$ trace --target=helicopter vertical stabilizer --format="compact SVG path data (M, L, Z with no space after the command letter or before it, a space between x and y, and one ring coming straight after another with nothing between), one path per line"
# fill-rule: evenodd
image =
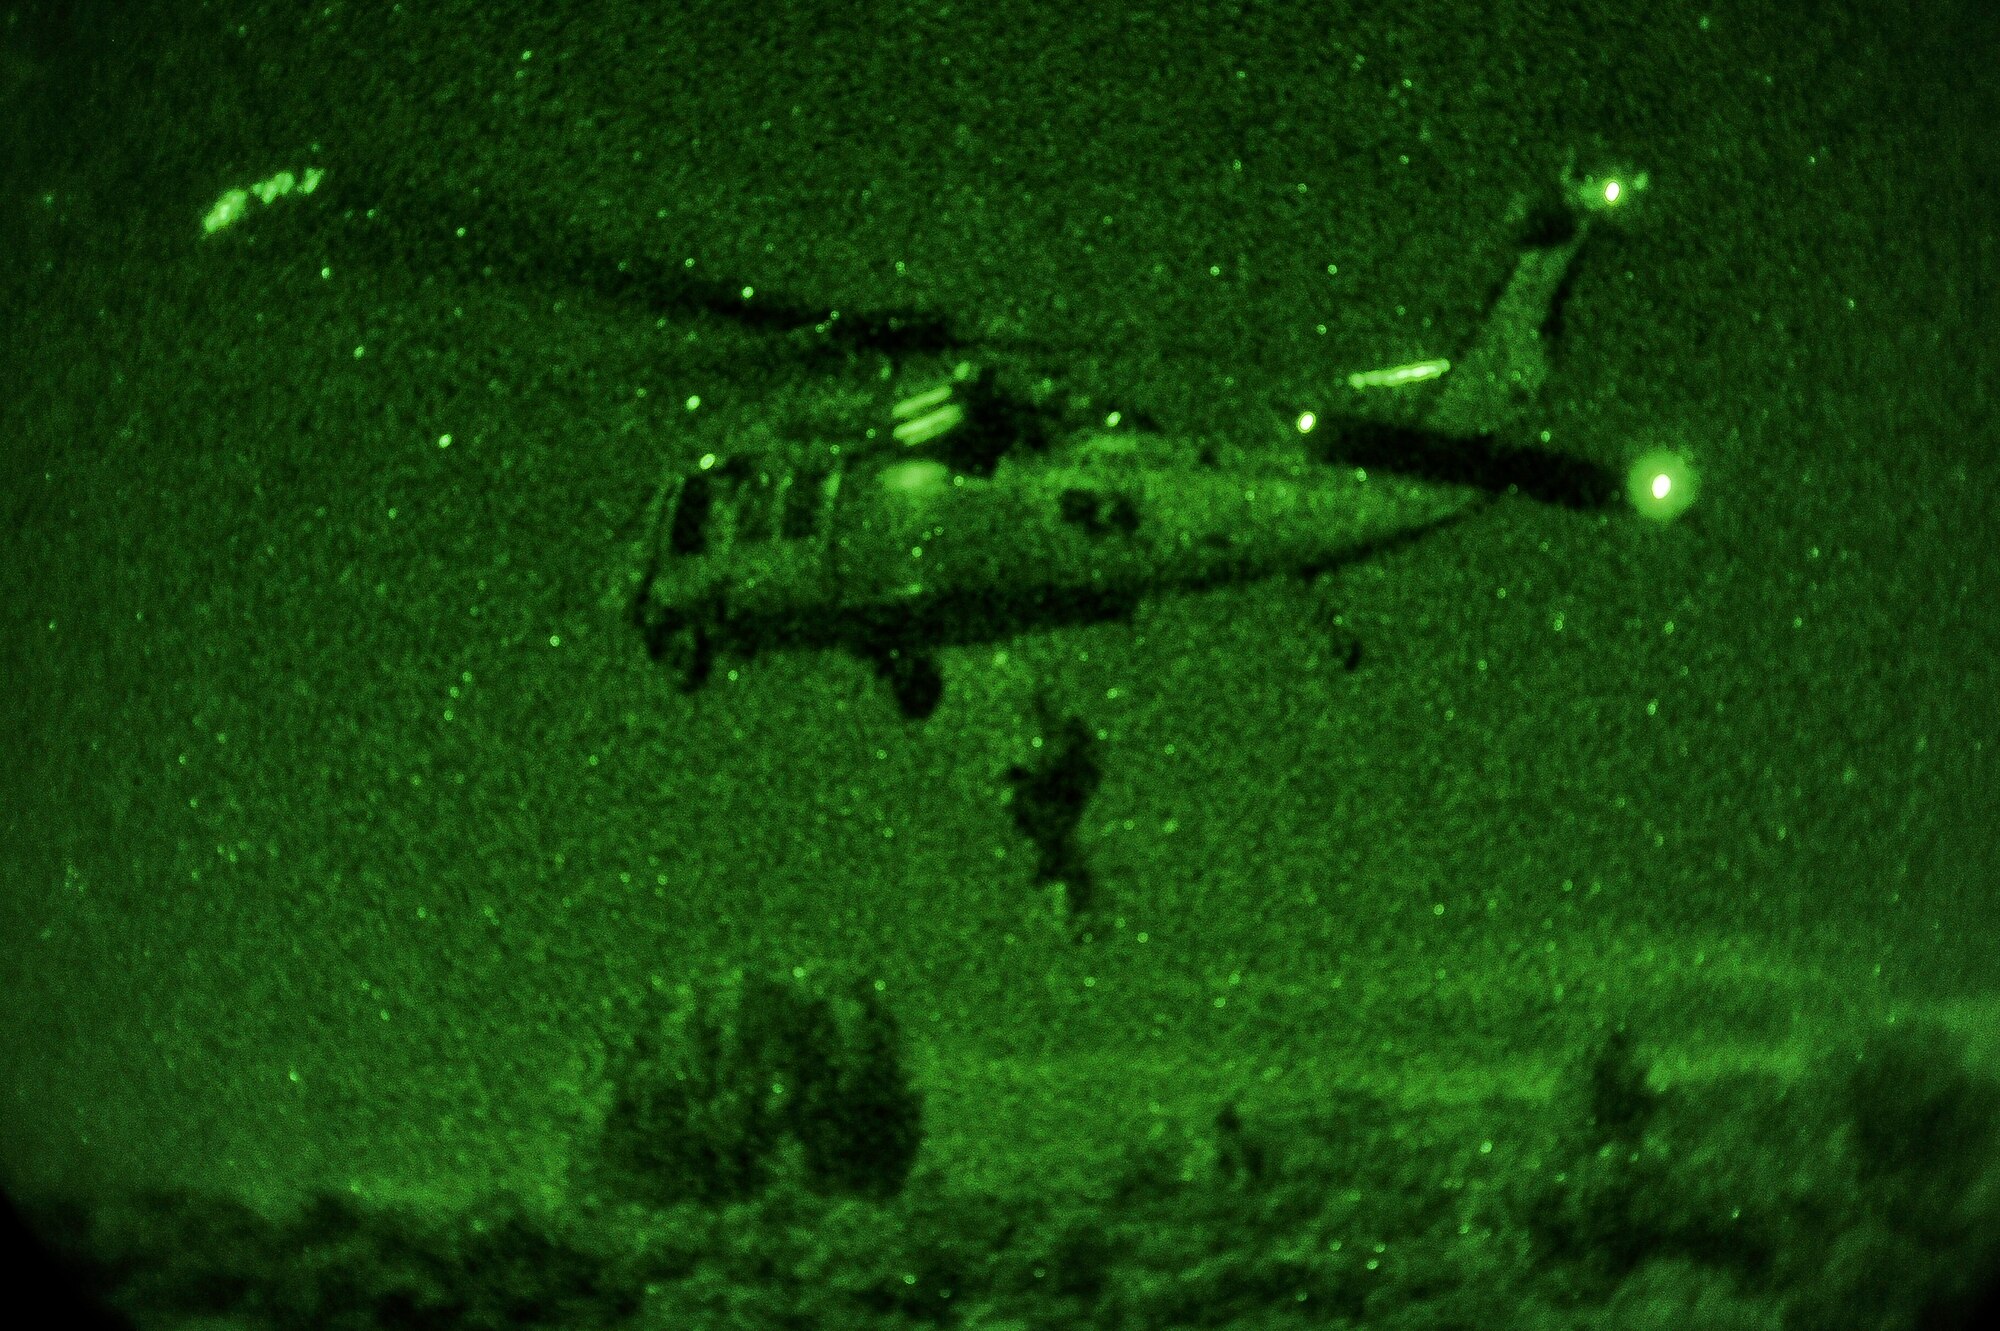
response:
M1588 233L1587 219L1557 243L1527 248L1520 256L1509 279L1467 351L1456 360L1424 418L1426 428L1441 434L1467 436L1491 433L1512 423L1535 397L1549 373L1548 326L1573 261Z

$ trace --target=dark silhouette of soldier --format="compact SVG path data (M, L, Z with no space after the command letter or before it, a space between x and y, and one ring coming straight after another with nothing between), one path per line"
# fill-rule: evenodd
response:
M1045 739L1031 764L1012 764L1006 771L1014 822L1036 849L1036 885L1055 889L1072 923L1087 917L1095 903L1095 883L1074 836L1085 809L1101 782L1103 773L1095 734L1078 718L1066 717L1053 725L1044 725Z

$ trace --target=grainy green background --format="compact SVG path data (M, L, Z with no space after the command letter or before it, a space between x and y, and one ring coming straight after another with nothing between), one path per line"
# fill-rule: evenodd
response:
M1976 1013L1995 983L1994 238L1993 21L1881 3L1806 22L1727 6L1306 6L813 3L280 5L13 6L4 15L8 147L0 294L1 604L1 1166L20 1181L465 1191L551 1186L598 1096L597 1054L646 978L730 964L855 966L887 981L932 1096L936 1148L984 1168L998 1133L1076 1152L1223 1089L1276 1099L1339 1078L1400 1077L1422 1095L1518 1082L1606 1016L1695 1066L1936 999ZM1655 445L1695 459L1703 501L1670 528L1507 503L1479 521L1341 576L1335 595L1368 647L1359 673L1321 670L1309 593L1273 586L1151 608L1136 622L949 653L946 704L912 729L851 661L773 657L691 701L675 695L599 596L619 571L616 532L662 469L813 400L814 384L713 321L660 320L604 274L676 266L812 303L935 309L965 330L1069 341L1055 368L1176 428L1281 444L1288 411L1336 405L1343 374L1456 346L1509 263L1506 209L1570 153L1650 172L1643 209L1585 249L1542 419L1554 445L1614 466ZM1104 730L1107 778L1081 832L1112 902L1109 936L1079 948L1048 927L999 791L1032 734L1036 693ZM327 183L205 241L198 220L224 188L315 164Z

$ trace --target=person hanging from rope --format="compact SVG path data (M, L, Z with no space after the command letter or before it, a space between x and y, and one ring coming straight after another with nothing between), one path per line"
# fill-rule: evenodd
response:
M1027 764L1016 763L1007 768L1008 800L1015 825L1036 849L1034 881L1049 892L1058 913L1079 928L1086 927L1096 903L1096 882L1075 835L1085 809L1103 778L1099 738L1081 719L1068 715L1051 724L1044 722L1034 758Z

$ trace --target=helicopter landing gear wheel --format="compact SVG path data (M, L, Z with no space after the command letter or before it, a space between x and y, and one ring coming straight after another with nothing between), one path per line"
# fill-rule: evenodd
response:
M713 641L705 625L689 622L678 627L671 636L661 657L662 662L672 673L676 686L682 693L694 693L706 682L713 666Z
M933 655L904 649L891 649L878 660L878 670L888 683L901 713L906 720L923 721L937 709L945 690L941 667Z
M663 613L644 623L644 637L649 656L667 670L680 692L689 693L697 691L706 681L712 669L714 657L714 635L709 616L676 611Z

